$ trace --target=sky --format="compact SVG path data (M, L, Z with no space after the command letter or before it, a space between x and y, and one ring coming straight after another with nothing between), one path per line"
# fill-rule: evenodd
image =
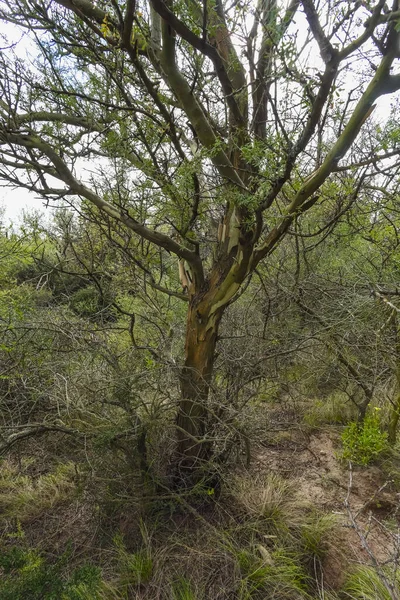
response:
M51 209L44 206L44 201L26 190L20 189L15 190L8 188L0 188L0 206L5 210L3 219L5 224L7 225L11 224L17 226L21 221L22 214L23 210L27 211L31 211L35 210L44 213L48 213Z
M43 201L28 191L23 189L14 189L6 187L0 181L0 208L5 210L3 220L6 225L12 223L16 225L20 222L21 215L23 210L38 210L42 212L46 210L44 206ZM5 25L3 22L0 22L0 34L6 35L8 39L18 43L14 48L15 52L20 55L22 59L29 58L29 41L27 36L22 37L19 29L11 27L10 24Z

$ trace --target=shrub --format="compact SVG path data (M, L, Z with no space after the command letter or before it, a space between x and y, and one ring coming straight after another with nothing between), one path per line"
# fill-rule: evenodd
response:
M379 457L383 453L388 450L387 433L381 431L378 410L380 409L375 408L374 412L366 416L365 420L361 423L351 422L345 429L342 435L343 451L340 457L345 460L350 460L356 464L367 465Z

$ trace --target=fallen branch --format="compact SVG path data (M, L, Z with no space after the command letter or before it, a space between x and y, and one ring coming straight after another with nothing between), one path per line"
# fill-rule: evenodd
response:
M87 435L77 430L68 428L64 426L55 424L51 425L40 424L40 425L25 426L26 428L16 433L10 435L0 446L0 455L6 453L11 447L25 439L43 434L49 432L54 432L54 431L81 437L87 437Z

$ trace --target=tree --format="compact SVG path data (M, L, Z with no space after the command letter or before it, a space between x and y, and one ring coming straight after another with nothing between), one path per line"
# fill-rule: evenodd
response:
M360 151L350 152L379 97L400 90L400 75L393 71L400 55L399 8L397 0L389 8L384 0L375 3L328 2L320 6L312 0L293 1L285 8L270 0L257 2L188 1L154 0L147 2L56 0L50 4L41 0L8 1L1 7L0 18L20 33L19 44L10 40L2 59L2 97L0 104L1 179L10 185L27 188L48 201L64 200L116 239L152 288L187 302L185 356L180 375L181 397L176 423L180 469L192 475L213 452L208 434L207 398L213 373L219 327L224 313L261 262L268 258L304 212L321 205L332 193L332 182L338 173L348 175L347 185L355 189L365 175L379 172L379 165L399 154L398 144L368 139ZM177 256L181 289L170 275ZM24 43L31 58L21 59ZM347 154L350 160L339 165Z

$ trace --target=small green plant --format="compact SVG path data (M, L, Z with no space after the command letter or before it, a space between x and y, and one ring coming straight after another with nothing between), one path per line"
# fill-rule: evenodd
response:
M120 577L120 584L126 589L132 586L137 587L145 584L149 582L153 574L154 566L149 543L146 543L143 548L132 554L126 550L122 536L118 534L114 538L114 543L116 547L118 554Z
M150 580L153 573L153 562L151 557L147 550L144 549L134 553L126 555L124 563L124 573L131 584L136 586L147 583Z
M357 464L364 465L368 465L389 449L388 446L387 433L381 431L379 415L379 409L375 408L373 412L365 417L363 423L351 422L345 429L342 435L342 439L343 449L340 457L345 460L349 460Z
M101 571L98 566L90 565L84 565L74 571L71 577L66 584L64 595L62 596L63 600L103 600L103 595L101 592Z

